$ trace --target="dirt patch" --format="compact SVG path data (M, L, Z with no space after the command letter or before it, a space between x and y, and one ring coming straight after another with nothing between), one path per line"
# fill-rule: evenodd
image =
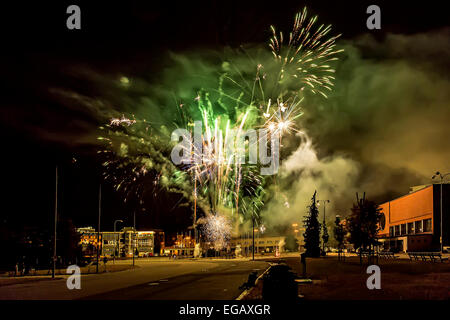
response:
M313 279L313 283L298 283L298 292L307 300L432 300L450 300L450 263L436 263L417 261L400 260L388 261L382 260L378 262L381 273L381 289L369 290L365 284L369 276L366 272L367 264L360 265L359 257L349 258L344 262L331 257L307 259L307 277ZM286 258L287 263L299 276L302 271L299 258ZM255 291L254 296L259 296Z

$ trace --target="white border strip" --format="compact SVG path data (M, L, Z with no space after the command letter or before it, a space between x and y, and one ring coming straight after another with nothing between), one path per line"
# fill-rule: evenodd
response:
M250 293L251 290L255 288L255 287L252 287L252 288L244 290L235 300L242 300L246 295ZM269 265L269 267L257 278L255 282L255 286L258 282L269 270L272 266L273 265Z

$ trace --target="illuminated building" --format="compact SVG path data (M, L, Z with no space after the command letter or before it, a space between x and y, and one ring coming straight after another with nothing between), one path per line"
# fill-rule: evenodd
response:
M82 252L84 256L95 256L97 252L97 233L94 228L90 227L86 227L84 228L78 228L77 231L80 235L80 244L82 248ZM102 234L100 232L99 238L101 243L102 238Z
M396 249L400 251L438 251L440 247L441 214L440 207L440 203L441 197L439 184L428 185L412 187L410 193L403 196L380 205L383 213L379 235L380 240L383 244L383 249L388 250ZM450 184L443 184L443 194L442 198L443 204L443 243L444 247L449 246L450 212Z
M193 256L194 254L195 243L195 239L192 237L190 232L185 234L184 233L180 234L177 234L176 237L173 237L172 240L174 244L165 248L164 253L171 256L175 255L180 256Z
M112 257L116 252L116 257L132 257L133 253L133 249L135 249L137 255L142 257L162 254L164 247L164 232L160 230L138 231L135 232L133 228L127 227L120 231L114 232L104 231L106 232L100 232L100 244L101 256L107 256ZM81 244L84 256L96 256L97 240L97 234L94 228L89 227L87 228L80 228L76 230L80 235L80 244Z
M274 254L278 251L279 253L284 252L285 238L284 236L263 237L255 236L255 254ZM235 251L237 246L239 245L241 249L242 255L247 255L247 256L252 254L252 238L250 237L248 238L244 238L232 239L230 242L230 247L232 251Z

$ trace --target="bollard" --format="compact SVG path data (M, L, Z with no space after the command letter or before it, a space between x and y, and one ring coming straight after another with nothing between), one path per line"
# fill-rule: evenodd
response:
M306 278L306 253L301 253L300 256L302 267L302 277L305 278Z

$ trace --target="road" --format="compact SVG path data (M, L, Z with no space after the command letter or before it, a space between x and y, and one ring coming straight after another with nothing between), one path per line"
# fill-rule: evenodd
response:
M0 299L31 299L35 300L44 299L56 300L79 299L115 299L126 300L131 299L178 300L187 299L191 300L204 299L210 300L229 299L234 299L240 295L239 286L248 280L248 275L253 271L257 271L259 275L270 265L263 261L250 261L243 259L241 260L209 260L139 261L137 269L103 274L81 275L81 290L68 290L66 284L67 275L57 280L25 283L0 287Z

